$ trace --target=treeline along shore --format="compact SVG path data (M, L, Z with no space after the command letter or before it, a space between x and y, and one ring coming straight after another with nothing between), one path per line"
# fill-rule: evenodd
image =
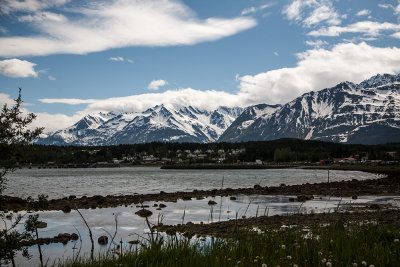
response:
M343 144L312 140L305 140L285 138L271 141L244 142L236 143L169 143L157 142L141 144L127 144L111 146L75 146L29 145L19 148L18 163L24 166L54 165L65 166L83 165L93 166L97 164L104 165L112 163L137 165L150 164L179 164L183 165L200 164L237 164L254 163L258 161L265 163L276 163L317 162L321 160L339 158L355 158L361 162L362 159L372 161L400 161L400 143L373 145ZM7 159L5 154L0 154L0 164Z

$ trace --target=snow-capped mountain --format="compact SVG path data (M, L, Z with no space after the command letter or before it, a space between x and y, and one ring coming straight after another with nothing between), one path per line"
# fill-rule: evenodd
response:
M202 110L190 106L177 109L162 105L158 105L143 112L133 113L102 113L86 116L71 127L51 133L45 138L39 139L38 143L42 144L63 145L108 145L142 143L155 141L178 142L196 142L203 143L216 141L221 135L241 113L243 109L238 107L234 108L222 107L212 111Z
M228 129L221 135L220 140L227 140L234 139L239 136L244 132L260 117L265 116L274 112L282 106L280 105L257 104L257 105L247 107L239 117L230 125ZM251 137L248 138L251 140Z
M221 137L218 141L233 142L255 140L270 140L288 137L291 138L314 139L337 142L371 144L394 142L400 142L400 75L386 75L377 75L356 85L350 82L343 82L334 87L315 92L309 92L278 108L273 112L260 115L256 113L249 113L245 121L234 122Z

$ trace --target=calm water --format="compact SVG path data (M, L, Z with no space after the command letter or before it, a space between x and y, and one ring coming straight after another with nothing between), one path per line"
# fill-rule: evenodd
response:
M19 169L7 176L9 180L5 194L22 197L32 196L36 198L38 194L45 194L52 198L58 198L71 195L81 196L130 194L139 193L157 193L161 191L169 192L184 191L191 191L195 189L206 189L220 188L224 178L224 188L252 187L256 184L263 186L275 186L283 183L288 185L308 183L327 182L328 170L281 169L253 170L162 170L157 167L125 167L123 168L66 169ZM331 171L329 173L331 181L336 181L356 179L360 180L377 178L377 175L368 173L352 171Z
M357 199L317 196L312 200L302 203L289 201L290 196L274 196L256 195L250 196L236 195L237 200L231 200L227 197L211 197L200 200L193 199L189 201L179 200L175 203L171 202L163 202L168 206L159 211L152 205L159 202L145 202L144 205L149 205L153 215L149 218L151 222L156 223L159 214L164 216L163 223L173 225L190 222L198 223L202 222L206 223L234 219L237 215L238 219L243 216L250 217L265 215L271 216L276 215L284 215L296 213L312 213L331 212L345 209L350 206L364 206L374 203L398 205L400 200L400 196L391 196L379 197L369 196L365 197L361 196ZM140 209L133 205L125 207L80 210L91 228L95 242L96 255L105 251L106 246L98 245L97 238L108 233L113 234L115 229L114 215L118 216L118 231L115 239L118 244L121 240L125 249L129 248L128 240L142 239L138 236L145 236L148 229L143 219L133 213ZM42 245L44 259L50 265L58 260L71 259L77 251L74 247L78 248L82 246L81 255L89 259L90 247L90 241L87 228L77 212L65 213L58 211L38 212L40 219L48 223L48 228L39 229L39 236L44 237L52 237L60 233L75 233L79 232L82 238L82 244L78 241L65 244ZM32 257L29 261L18 254L17 261L19 266L36 266L40 265L37 246L33 246L28 249ZM211 208L208 204L209 199L219 203ZM20 228L24 227L21 222Z

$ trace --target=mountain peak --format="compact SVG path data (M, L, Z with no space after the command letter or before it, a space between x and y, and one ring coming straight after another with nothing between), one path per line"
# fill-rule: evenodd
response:
M400 82L400 74L396 75L386 74L380 75L382 74L378 74L360 83L359 86L365 89L374 88L389 84L395 83L396 82Z

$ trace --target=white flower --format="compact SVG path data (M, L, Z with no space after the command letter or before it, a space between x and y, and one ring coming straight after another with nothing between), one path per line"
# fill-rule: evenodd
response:
M332 267L332 263L331 262L327 262L326 265L326 267Z
M363 266L367 266L367 262L366 261L362 261L361 264Z
M267 264L263 263L265 264L260 265L263 267L267 267Z
M293 267L298 267L298 265L297 264L293 264Z
M327 262L326 258L324 258L320 261L323 263L326 263Z
M395 244L396 243L399 243L399 239L394 239Z
M353 263L352 265L353 267L357 267L359 265L357 263Z
M288 260L291 260L292 258L289 254L287 257Z
M369 267L375 267L375 265L371 264L370 263Z
M286 246L285 245L281 245L282 250L283 249L286 249Z

